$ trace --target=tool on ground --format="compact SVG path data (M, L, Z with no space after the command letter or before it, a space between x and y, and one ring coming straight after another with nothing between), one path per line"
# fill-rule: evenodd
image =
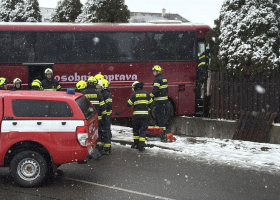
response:
M159 137L162 138L163 143L164 142L175 142L176 140L176 139L173 135L172 133L168 133L163 135L164 130L162 128L150 127L146 130L146 136L149 138L155 137ZM153 140L152 138L151 140Z

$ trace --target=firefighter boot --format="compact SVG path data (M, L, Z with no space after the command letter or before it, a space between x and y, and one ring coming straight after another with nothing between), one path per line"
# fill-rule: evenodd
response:
M134 144L130 147L133 149L139 149L138 145L139 141L139 139L134 139Z
M103 147L103 150L101 152L102 155L110 155L111 153L111 147Z
M144 145L145 147L145 141L139 141L138 146L139 151L144 151L145 150Z

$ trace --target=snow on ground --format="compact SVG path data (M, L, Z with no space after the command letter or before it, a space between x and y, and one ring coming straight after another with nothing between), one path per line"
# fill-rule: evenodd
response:
M204 160L210 163L212 162L250 169L258 170L276 173L280 173L280 145L276 144L260 143L236 140L207 138L201 137L193 137L179 136L175 135L177 141L172 143L166 143L158 141L146 141L146 144L156 146L151 148L146 148L145 153L157 151L166 151L176 153L176 155L189 156L197 160ZM112 140L114 145L119 145L120 141L133 142L133 137L132 128L113 125L112 128Z

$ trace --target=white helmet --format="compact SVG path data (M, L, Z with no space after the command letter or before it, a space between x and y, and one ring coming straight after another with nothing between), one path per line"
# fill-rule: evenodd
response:
M49 68L48 67L45 71L45 76L47 76L47 74L50 74L48 73L52 74L53 77L53 70Z
M135 81L132 85L132 90L134 93L135 89L136 84L140 83L138 82L140 81Z
M97 88L102 88L103 91L104 88L104 82L102 80L98 80L96 87Z
M21 84L22 83L21 79L17 78L16 77L13 81L14 88L15 86L16 88L16 83L20 83Z

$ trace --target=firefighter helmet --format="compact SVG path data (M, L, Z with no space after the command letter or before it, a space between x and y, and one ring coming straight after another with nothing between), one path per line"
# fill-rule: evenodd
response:
M45 76L47 76L47 74L52 74L53 77L53 70L49 68L48 67L45 71Z
M134 93L136 85L140 82L136 81L132 84L132 90Z
M32 81L34 82L31 83L31 87L38 87L41 91L42 89L42 84L40 80L36 79Z
M105 77L101 74L97 74L93 77L97 80L103 80L104 78Z
M0 79L0 86L4 85L6 79L2 77Z
M3 84L8 84L10 82L9 79L2 77L0 79L0 86L5 85Z
M78 90L85 89L87 87L87 83L84 81L83 80L79 81L76 85L76 86Z
M108 88L109 86L109 82L105 79L102 80L104 84L104 88Z
M90 77L89 78L87 82L90 83L97 83L97 79L96 79L92 76Z
M98 82L96 86L96 88L102 88L103 91L104 87L104 82L102 80L98 80Z
M157 71L161 72L162 70L160 66L159 65L155 65L152 69L151 71Z
M14 88L15 86L16 88L16 83L20 83L21 84L22 83L21 79L17 78L16 77L13 81Z

